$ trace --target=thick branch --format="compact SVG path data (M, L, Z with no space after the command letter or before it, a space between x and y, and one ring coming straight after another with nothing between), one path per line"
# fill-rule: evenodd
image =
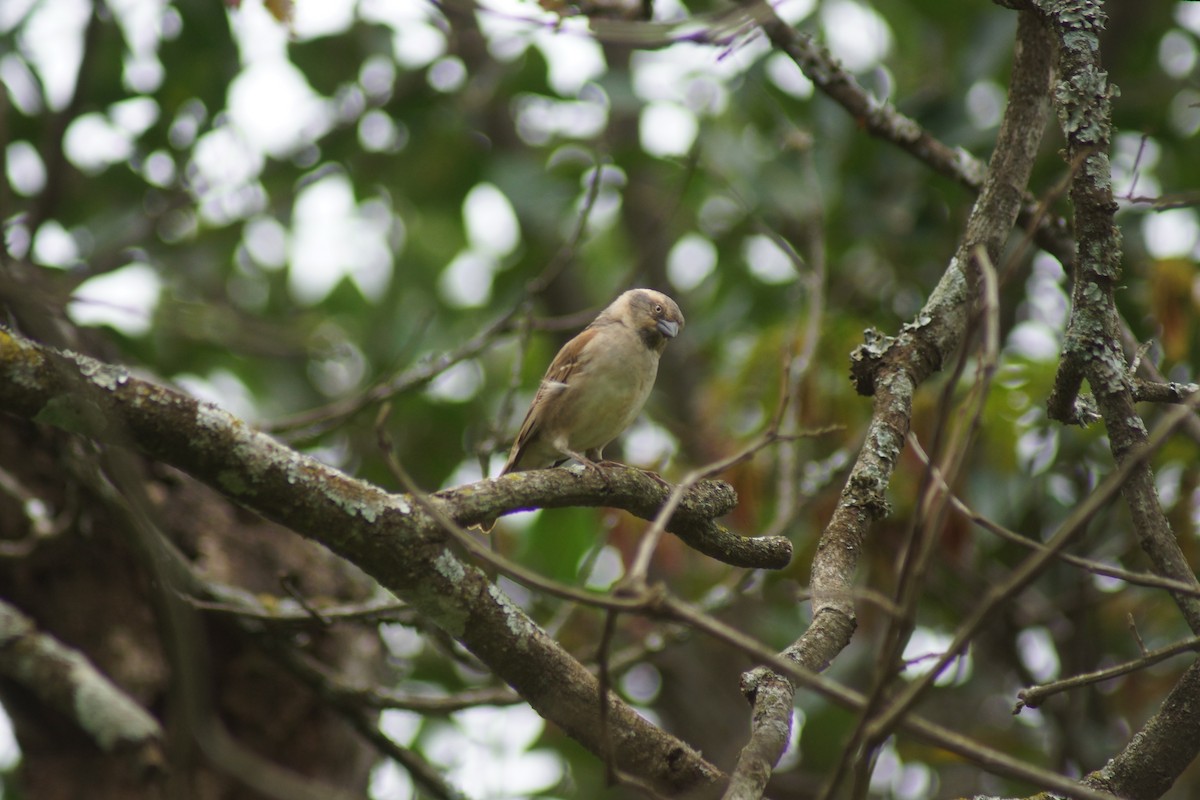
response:
M1131 740L1124 750L1112 759L1101 769L1087 776L1082 783L1129 800L1154 800L1164 795L1178 777L1196 757L1200 747L1200 715L1196 710L1196 698L1200 696L1200 660L1189 667L1167 697L1158 711Z
M683 742L663 732L610 693L607 703L608 741L604 741L596 679L475 568L460 561L433 519L402 495L392 495L286 447L215 406L129 376L124 370L73 354L64 354L18 337L0 327L0 410L139 449L148 455L186 471L231 498L313 540L353 562L456 639L524 697L535 710L597 754L610 753L619 770L640 777L664 792L677 794L713 785L721 774Z
M469 525L494 518L497 513L537 507L606 506L622 508L646 520L654 519L670 494L670 488L638 469L607 467L601 469L563 468L514 473L495 480L483 481L436 493L436 497L446 503L448 513L461 525ZM698 551L731 565L752 568L781 569L790 562L792 551L790 540L782 536L751 538L740 536L713 522L714 518L729 513L737 504L736 494L729 484L718 481L702 481L689 489L668 523L667 530Z

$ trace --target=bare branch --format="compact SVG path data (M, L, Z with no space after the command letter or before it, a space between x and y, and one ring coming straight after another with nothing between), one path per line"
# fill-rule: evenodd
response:
M908 540L897 565L896 613L888 618L888 628L879 654L868 705L842 752L839 762L826 781L821 800L834 796L843 777L857 761L860 769L854 770L860 783L868 779L872 759L864 756L879 746L890 730L872 731L871 723L902 669L902 655L916 622L918 607L944 523L948 502L928 470L922 477L921 495ZM999 350L999 321L998 279L984 244L978 244L970 255L972 267L978 275L980 306L974 325L981 332L976 379L966 402L961 404L956 425L941 425L936 429L934 450L945 450L940 460L942 471L954 478L960 471L978 430L997 366ZM960 351L953 375L946 382L939 405L941 418L948 419L954 415L956 389L971 353L965 346Z
M1057 553L1057 559L1080 568L1090 573L1116 579L1135 585L1158 588L1200 596L1200 588L1187 583L1148 573L1130 571L1113 565L1067 553ZM1043 543L1005 527L975 511L950 490L949 484L934 464L931 470L954 509L974 523L1009 542L1030 550L1042 550L1046 547ZM929 467L928 457L914 435L910 434L908 442L920 459ZM1186 419L1180 424L1187 425Z
M1068 424L1076 421L1076 398L1083 380L1088 381L1105 424L1114 460L1119 467L1146 444L1146 427L1137 413L1120 339L1120 327L1114 294L1121 275L1122 239L1114 218L1118 206L1113 198L1108 153L1111 135L1111 97L1114 92L1100 61L1099 35L1107 20L1100 3L1083 5L1042 0L1033 4L1046 21L1057 43L1057 63L1061 78L1055 95L1069 163L1081 163L1071 180L1071 195L1078 246L1071 310L1055 384L1046 405L1049 417ZM1152 468L1143 460L1123 488L1137 538L1158 573L1175 580L1200 584L1181 550L1158 500ZM1200 600L1191 595L1175 593L1173 597L1192 631L1200 635Z
M494 480L483 481L434 493L433 497L443 502L449 514L461 525L471 525L511 511L533 508L556 508L574 506L605 506L622 508L644 519L655 520L668 503L674 491L670 485L636 468L605 465L602 469L560 468L513 473ZM790 563L792 551L790 540L782 536L750 538L738 535L712 521L735 508L736 496L730 484L716 481L697 481L690 486L685 483L676 508L669 510L665 525L667 530L698 551L733 566L779 569Z
M440 800L463 800L463 795L449 785L437 770L415 751L397 744L381 730L377 715L368 712L372 709L391 706L382 700L383 690L355 690L347 687L323 666L286 645L269 639L263 642L268 651L319 694L328 699L333 707L354 729L383 755L391 759L408 771L415 783L431 796ZM439 708L442 712L457 709Z
M1139 658L1103 669L1040 685L1029 687L1018 692L1018 701L1013 710L1014 715L1019 714L1023 708L1037 708L1048 698L1056 694L1073 689L1091 685L1125 675L1151 666L1178 654L1200 650L1200 637L1193 637L1174 644L1146 652Z
M425 385L452 366L476 355L494 344L498 336L511 328L520 308L515 307L456 348L400 373L373 386L361 393L291 417L274 421L268 428L273 431L293 431L304 428L303 435L309 435L335 426L347 417L397 395Z
M216 407L131 377L123 370L81 356L61 354L0 329L0 409L133 447L191 474L231 498L352 561L458 641L526 699L537 712L596 753L602 752L596 705L597 679L491 584L484 573L458 560L438 523L406 496L389 494L286 447ZM610 698L608 713L614 735L614 759L621 769L669 792L681 792L716 783L722 775L682 741L662 731L617 698ZM568 470L560 476L542 474L552 482L577 480ZM434 495L430 500L449 510L453 504Z
M1086 785L1110 792L1128 800L1156 800L1167 792L1175 780L1195 759L1200 743L1200 714L1196 714L1195 699L1200 693L1200 660L1189 667L1156 712L1129 742L1125 749L1107 762L1104 767L1083 779Z
M1175 382L1159 382L1145 381L1136 377L1131 378L1133 397L1135 401L1153 402L1174 404L1186 402L1188 398L1200 391L1200 384L1191 383L1183 384Z
M1144 463L1165 444L1192 411L1190 407L1173 409L1157 427L1144 446L1130 455L1118 469L1105 478L1085 500L1077 505L1043 548L1032 554L1013 570L1005 581L990 588L969 616L959 625L952 642L929 670L909 683L890 703L872 724L871 738L877 739L885 735L916 702L951 662L965 651L967 645L994 610L1026 586L1053 561L1054 557L1085 529L1086 525L1118 492L1122 491Z
M781 677L786 685L783 691L794 692L795 684L815 692L844 708L859 712L867 707L867 699L860 693L839 684L806 668L790 653L777 654L748 635L665 594L657 605L659 612L699 630L742 651L764 665L743 681L744 691L758 692L766 681ZM915 714L908 714L899 722L899 727L916 738L968 759L992 773L1030 782L1062 795L1080 800L1115 800L1115 796L1092 788L989 747ZM762 789L758 787L758 794L740 794L743 798L760 797ZM753 791L754 787L744 784L743 790ZM791 713L790 693L787 708Z
M962 343L973 303L975 277L969 266L979 246L994 264L1018 214L1019 206L1048 116L1051 45L1035 16L1021 14L1009 102L988 173L971 176L970 184L984 187L974 206L962 245L921 312L894 339L868 330L866 343L853 353L851 371L861 393L874 395L873 415L866 437L834 515L823 532L812 564L813 620L807 631L782 655L813 670L822 670L848 643L856 625L851 590L853 576L870 526L888 511L885 493L909 428L913 390L941 366ZM872 101L857 83L823 52L764 9L765 27L775 45L789 54L813 81L873 130L893 132L885 137L963 178L958 158L889 106ZM754 704L756 719L761 710L791 708L790 683L769 678L767 671L755 670L743 675L743 691ZM755 797L751 786L737 798ZM776 715L774 730L788 723ZM787 692L785 703L776 692Z
M950 147L933 136L915 120L899 112L892 104L873 96L822 47L810 36L789 27L764 0L749 0L750 14L758 20L776 48L787 54L820 91L840 105L871 135L892 143L940 174L975 192L984 192L987 166L964 149ZM1038 245L1066 265L1073 263L1074 246L1069 227L1061 217L1048 213L1047 208L1028 195L1023 181L1016 189L1020 205L1017 215L1017 224L1031 232ZM1040 140L1044 124L1026 129L1025 134ZM998 168L995 151L990 169ZM1013 70L1014 77L1020 77L1020 72ZM998 261L997 254L992 253L993 260Z

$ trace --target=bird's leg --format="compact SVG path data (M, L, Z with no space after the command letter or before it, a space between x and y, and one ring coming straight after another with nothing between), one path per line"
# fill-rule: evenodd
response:
M594 464L597 468L612 467L628 468L630 466L617 461L602 458L601 448L597 448L587 452L587 456ZM669 491L673 488L671 484L655 472L650 470L637 468L641 472L651 478L664 489Z
M615 467L628 468L628 465L615 461L602 458L601 448L597 448L588 452L587 456L594 460L598 467ZM669 491L673 488L671 484L654 471L638 468L640 472L651 478L664 489Z
M600 470L600 465L592 458L582 453L568 449L563 449L562 453L582 464L587 468Z
M586 452L587 456L600 467L624 467L628 465L609 459L602 458L602 448L595 448Z

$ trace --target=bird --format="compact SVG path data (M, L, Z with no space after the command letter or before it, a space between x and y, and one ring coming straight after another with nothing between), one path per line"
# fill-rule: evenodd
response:
M636 420L655 382L660 358L669 340L679 335L686 322L677 302L661 292L640 287L622 293L583 330L562 347L547 369L499 475L557 466L572 458L588 467L596 467L602 460L602 450Z

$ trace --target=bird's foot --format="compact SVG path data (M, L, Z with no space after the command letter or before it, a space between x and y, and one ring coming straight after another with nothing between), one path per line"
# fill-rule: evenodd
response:
M612 488L611 483L605 469L606 466L611 466L616 465L616 462L606 461L597 461L590 458L582 453L571 452L567 454L582 465L585 470L591 470L601 477L605 484L607 490L611 492Z

